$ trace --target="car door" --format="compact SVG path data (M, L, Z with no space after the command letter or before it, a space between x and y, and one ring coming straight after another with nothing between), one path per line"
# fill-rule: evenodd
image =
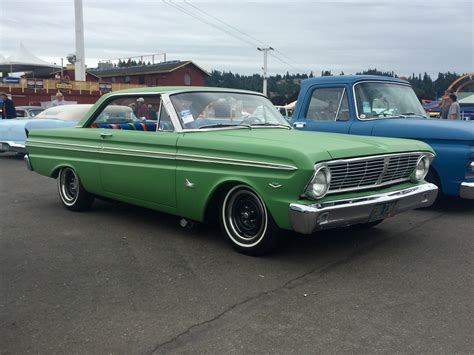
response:
M100 176L102 189L107 196L140 204L140 201L170 207L176 207L175 183L176 165L176 148L178 136L170 122L163 128L165 122L169 116L162 104L159 96L141 95L128 95L112 99L97 116L91 126L100 131L102 161L100 165ZM156 117L158 110L159 114L158 120L148 119ZM143 104L148 105L148 111Z
M351 115L351 111L348 99L348 93L346 87L342 85L334 86L329 86L325 85L324 87L320 86L316 86L312 88L306 109L303 113L303 119L298 120L293 123L294 127L309 130L342 133L348 133L350 128L351 123L350 119Z

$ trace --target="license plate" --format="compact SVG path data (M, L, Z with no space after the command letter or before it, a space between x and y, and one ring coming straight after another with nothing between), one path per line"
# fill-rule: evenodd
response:
M375 205L373 209L369 218L369 222L375 221L389 217L392 213L396 205L397 201L391 201L393 202L389 202L381 204Z

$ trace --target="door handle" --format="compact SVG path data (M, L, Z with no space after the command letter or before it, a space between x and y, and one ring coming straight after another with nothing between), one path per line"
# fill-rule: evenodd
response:
M296 122L292 125L296 128L304 128L306 124L305 122Z
M113 136L112 135L112 133L108 133L102 132L100 134L101 138L105 139L105 138Z

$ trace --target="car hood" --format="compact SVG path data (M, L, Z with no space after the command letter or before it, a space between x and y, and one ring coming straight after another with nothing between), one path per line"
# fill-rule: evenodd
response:
M375 120L372 132L372 136L395 137L426 140L453 140L474 141L474 121L459 121L436 119L383 119L381 120Z
M257 128L252 130L246 129L225 130L202 132L195 132L187 134L185 139L178 144L182 147L182 143L189 148L198 148L202 145L207 147L216 146L222 149L257 156L265 156L280 159L288 158L295 161L297 156L305 156L312 165L318 161L383 154L411 151L433 151L428 145L419 141L394 138L383 138L320 132L312 132L271 128Z

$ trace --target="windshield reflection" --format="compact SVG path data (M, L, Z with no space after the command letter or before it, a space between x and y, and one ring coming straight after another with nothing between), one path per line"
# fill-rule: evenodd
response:
M368 83L360 83L355 86L355 93L358 116L361 119L388 118L404 118L412 116L426 117L426 114L414 92L410 86L401 84L374 82Z
M291 127L269 100L262 96L242 93L228 92L188 92L186 93L181 93L170 96L171 101L181 123L183 129L204 129L235 127L249 128L256 127L280 127L288 129Z

